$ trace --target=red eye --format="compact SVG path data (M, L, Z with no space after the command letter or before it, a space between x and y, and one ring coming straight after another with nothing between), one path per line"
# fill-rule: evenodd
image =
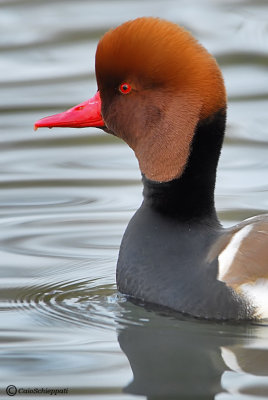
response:
M120 92L123 94L128 94L131 90L131 85L127 83L122 83L119 88Z

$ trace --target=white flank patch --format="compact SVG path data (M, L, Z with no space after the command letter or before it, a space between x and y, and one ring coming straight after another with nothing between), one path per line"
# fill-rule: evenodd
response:
M222 251L218 257L219 265L219 269L217 279L221 281L222 281L224 276L228 271L232 264L237 252L238 252L244 238L248 235L251 230L253 226L254 225L247 225L234 234L231 240L224 250Z
M250 302L256 309L256 315L258 318L262 318L264 319L268 318L268 279L263 278L259 278L253 283L247 283L240 286L239 288L243 294Z
M228 348L226 347L220 347L221 351L221 355L223 360L227 367L228 367L232 370L238 372L242 372L242 370L239 365L237 361L236 355Z

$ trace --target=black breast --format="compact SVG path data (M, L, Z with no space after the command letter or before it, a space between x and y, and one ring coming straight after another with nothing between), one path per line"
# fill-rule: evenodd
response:
M205 260L211 245L221 233L221 229L198 223L183 223L173 218L162 215L143 204L131 220L124 235L121 245L117 267L117 283L119 291L141 301L164 307L198 317L213 319L247 319L248 317L245 305L224 283L217 280L217 274L218 270L217 259L210 263Z

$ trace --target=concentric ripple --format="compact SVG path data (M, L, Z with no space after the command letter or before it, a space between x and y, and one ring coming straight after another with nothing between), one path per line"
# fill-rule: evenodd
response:
M108 275L110 268L110 263L102 260L93 264L79 263L75 265L62 268L58 271L52 271L48 274L42 274L41 278L32 279L30 284L20 289L11 305L14 310L16 309L30 314L31 318L43 325L80 325L95 325L103 328L106 326L116 326L114 321L116 312L119 312L119 306L120 302L125 301L124 297L118 294L115 284L113 282L113 277ZM72 280L64 280L65 276L77 278ZM89 279L90 276L96 276L98 271L98 278Z
M67 258L86 258L99 255L99 249L102 249L102 254L113 254L118 248L123 227L120 223L113 223L110 229L105 228L105 223L87 220L83 218L70 215L62 218L57 217L51 218L46 217L42 219L38 218L35 220L25 221L18 224L18 219L12 229L9 225L9 233L8 237L2 239L1 243L2 249L6 252L39 256ZM110 221L107 218L106 223Z

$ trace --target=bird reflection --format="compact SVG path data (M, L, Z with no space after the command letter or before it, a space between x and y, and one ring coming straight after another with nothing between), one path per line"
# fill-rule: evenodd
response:
M180 319L169 316L164 317L154 312L149 313L139 307L125 303L126 313L130 322L119 329L118 340L121 348L128 358L133 374L133 380L124 388L124 392L132 394L147 396L147 400L174 399L214 399L216 394L229 390L222 385L222 377L225 371L242 371L258 375L260 370L267 381L268 369L268 349L250 348L250 343L256 342L256 331L259 327L249 324L232 324L201 321L181 317ZM264 383L263 390L268 396L268 387Z

